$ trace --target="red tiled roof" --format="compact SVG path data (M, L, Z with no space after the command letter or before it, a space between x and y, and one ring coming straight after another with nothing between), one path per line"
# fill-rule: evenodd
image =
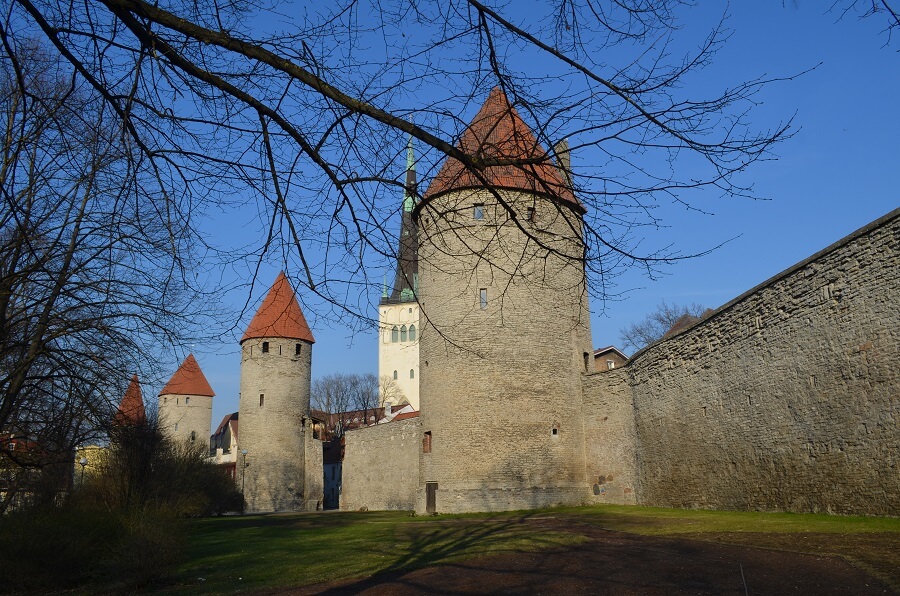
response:
M189 354L182 364L161 391L158 395L187 395L206 396L213 397L215 394L204 375L193 355Z
M412 418L418 417L420 412L414 411L412 412L408 412L397 414L393 419L392 417L392 421L397 421Z
M263 302L247 328L240 342L241 343L249 339L264 338L278 338L297 339L314 343L314 339L292 288L284 272L280 272Z
M230 414L225 415L221 422L218 426L212 436L218 435L223 432L227 424L231 421L233 421L232 432L236 433L238 423L239 413L235 412Z
M493 187L533 192L557 198L583 212L584 210L556 166L499 87L495 87L478 113L461 136L456 147L476 159L490 158L516 160L539 159L537 163L489 166L481 173ZM448 158L424 194L424 200L455 190L485 187L460 161Z
M121 425L136 425L144 423L146 416L141 390L137 375L135 373L132 377L129 385L121 401L117 411L114 417L114 423Z

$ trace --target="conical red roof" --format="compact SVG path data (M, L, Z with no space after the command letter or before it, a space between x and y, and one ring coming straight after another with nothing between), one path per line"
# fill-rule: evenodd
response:
M249 339L262 338L280 338L297 339L314 343L314 339L291 286L285 274L281 271L260 307L244 333L240 343Z
M136 373L132 377L129 385L121 401L117 411L114 417L114 423L120 425L136 425L143 424L146 419L146 415L140 385Z
M481 109L463 133L457 145L459 149L477 159L489 158L515 160L538 159L537 163L491 166L484 169L481 173L493 187L520 190L546 195L560 200L583 212L583 207L579 204L570 187L527 125L523 121L500 88L494 87ZM460 161L448 158L424 195L424 200L455 190L485 187Z
M187 395L206 396L213 397L215 394L212 389L193 355L189 354L182 364L161 391L159 395Z

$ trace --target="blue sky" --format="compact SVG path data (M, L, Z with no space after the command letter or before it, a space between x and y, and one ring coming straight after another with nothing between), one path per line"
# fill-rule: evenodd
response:
M778 159L755 164L742 181L753 183L756 194L768 200L702 197L697 205L709 215L667 203L658 207L668 227L647 231L647 243L658 245L673 243L682 254L700 252L726 241L730 242L708 255L679 262L654 281L633 270L619 278L619 291L627 291L619 300L593 303L592 327L595 347L619 343L619 329L649 313L659 302L698 303L713 309L900 205L898 178L900 171L900 51L884 47L883 20L860 20L824 12L819 2L739 2L729 7L732 36L716 56L714 65L691 83L711 86L761 76L784 77L817 67L801 77L768 87L761 96L757 116L765 126L795 116L795 136L774 149ZM313 354L313 378L335 372L377 372L376 332L357 332L341 326L327 326L312 313L307 313L317 341ZM239 335L256 309L252 306L238 325L230 342L194 347L195 355L215 391L213 425L238 407L239 375ZM263 268L251 299L257 305L281 266L273 261ZM711 1L695 11L698 22L710 22L726 5ZM234 226L222 217L209 225L211 236L234 234ZM240 308L247 296L226 295ZM145 396L156 395L159 387L145 386ZM370 308L374 311L379 292L372 291ZM582 156L572 156L576 174Z

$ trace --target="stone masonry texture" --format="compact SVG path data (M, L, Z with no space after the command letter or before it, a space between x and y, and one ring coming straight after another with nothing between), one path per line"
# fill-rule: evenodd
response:
M589 321L583 271L580 216L571 208L525 192L498 191L516 218L489 192L482 190L454 191L429 200L419 214L419 289L423 326L420 343L420 374L421 431L431 433L432 453L422 453L416 510L426 511L425 484L437 482L436 511L445 512L508 510L584 502L588 489L584 481L584 431L582 421L581 378L587 367L593 368Z
M633 392L636 448L640 504L683 507L897 515L900 510L900 306L900 213L899 209L735 299L690 328L635 355L628 366Z
M422 445L419 418L411 418L348 431L345 435L345 458L343 464L343 481L340 506L342 510L414 510L418 477L419 455Z
M322 458L308 457L305 451L311 444L321 452L321 443L307 438L312 432L309 410L310 372L312 344L301 340L278 338L253 338L242 342L239 450L248 450L243 482L248 511L298 511L313 508L322 498ZM306 487L306 478L315 475L320 479L316 487ZM306 470L308 462L319 466L319 470ZM268 342L268 352L263 352L263 342Z

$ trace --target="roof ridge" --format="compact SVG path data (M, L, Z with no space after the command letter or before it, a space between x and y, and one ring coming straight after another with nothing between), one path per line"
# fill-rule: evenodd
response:
M185 359L167 383L160 392L159 395L172 395L170 394L204 396L213 397L215 394L195 358L191 352Z
M248 339L266 338L279 338L303 340L311 343L315 341L292 287L284 272L282 270L277 277L249 325L240 341L241 344Z

